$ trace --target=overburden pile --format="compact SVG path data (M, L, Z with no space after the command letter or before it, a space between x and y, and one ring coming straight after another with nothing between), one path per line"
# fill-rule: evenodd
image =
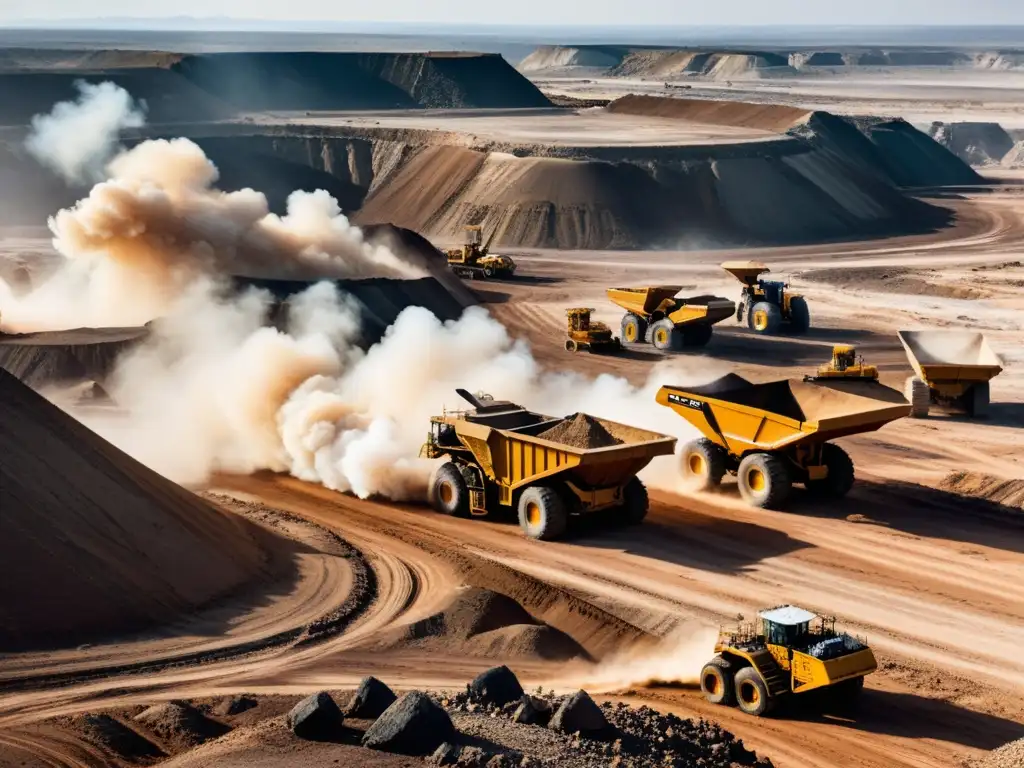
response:
M260 529L216 508L136 462L0 369L0 585L0 650L7 652L72 646L174 621L258 576L264 571L264 546L273 540Z

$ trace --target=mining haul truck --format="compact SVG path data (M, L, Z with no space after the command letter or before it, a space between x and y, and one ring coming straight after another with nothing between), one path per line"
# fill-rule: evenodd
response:
M472 406L473 410L448 412L431 419L431 430L419 456L431 459L447 459L434 470L429 489L430 503L437 512L458 517L484 516L505 510L518 512L519 524L528 537L546 540L560 538L566 531L571 517L606 511L610 517L632 525L641 523L649 509L646 489L636 475L656 456L673 454L675 438L583 414L561 419L529 411L519 405L459 389L457 393Z

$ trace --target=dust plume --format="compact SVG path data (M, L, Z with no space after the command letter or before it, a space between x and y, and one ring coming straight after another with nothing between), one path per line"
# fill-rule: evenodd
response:
M271 275L281 278L312 278L419 277L425 274L423 265L410 263L386 247L369 243L341 212L338 203L326 191L296 191L289 197L285 216L270 213L265 195L250 189L227 193L215 187L219 172L199 146L186 139L146 141L116 156L107 167L109 178L95 185L85 199L49 218L54 247L65 261L56 276L37 289L4 305L4 329L19 332L62 329L70 327L139 325L166 314L190 286L210 275Z
M114 154L121 131L126 128L137 128L144 125L145 119L142 107L134 103L129 93L112 82L91 84L79 80L74 85L79 94L76 100L57 103L50 113L33 117L31 130L25 142L27 150L41 163L57 173L70 183L94 182L101 179L105 165Z
M687 624L678 628L664 639L653 649L646 643L622 651L604 659L592 668L574 675L571 680L557 680L558 686L582 687L595 692L612 691L636 685L669 684L699 686L701 668L714 656L714 647L718 634L718 630L704 625Z

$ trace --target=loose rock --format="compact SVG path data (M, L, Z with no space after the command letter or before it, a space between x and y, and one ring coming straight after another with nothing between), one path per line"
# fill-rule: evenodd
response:
M546 726L550 721L552 714L550 705L542 699L528 695L524 695L521 700L512 717L513 721L521 724Z
M343 715L330 695L325 692L320 692L302 700L288 713L287 720L289 726L297 737L308 740L328 740L336 736L343 721Z
M490 705L501 706L515 701L525 694L515 674L505 665L489 669L476 677L469 685L470 695L479 702Z
M445 742L455 742L456 731L447 713L422 692L411 692L396 701L381 715L365 733L362 742L364 746L379 750L417 756L429 755Z
M353 718L364 719L375 719L379 717L397 700L396 696L386 684L371 676L364 678L346 708L346 715Z
M552 718L549 725L551 729L568 733L580 733L586 735L596 735L608 731L610 727L607 720L601 710L585 691L579 690L563 702Z

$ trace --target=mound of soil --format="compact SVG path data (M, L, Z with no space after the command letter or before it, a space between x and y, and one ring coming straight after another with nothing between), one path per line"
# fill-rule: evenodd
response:
M957 471L949 474L940 482L940 488L961 495L985 500L1024 512L1024 478L1010 479L974 472Z
M1008 743L972 763L970 768L1020 768L1024 763L1024 738Z
M558 424L536 435L543 439L578 448L592 449L619 445L623 442L615 437L596 419L586 414L577 413L567 417Z
M747 103L743 102L668 98L631 94L615 100L608 105L608 112L680 119L703 124L747 127L783 133L810 115L809 110L784 105Z
M392 644L425 648L443 648L447 651L490 658L539 658L553 660L565 660L588 655L571 637L537 620L513 599L486 589L470 588L461 591L444 611L412 624L395 637Z
M0 649L9 652L73 646L176 620L263 573L265 556L261 544L273 544L268 533L213 506L134 461L8 374L0 369L0 562Z
M37 388L47 385L57 385L86 381L103 382L112 371L119 357L142 342L149 332L146 327L132 328L82 328L63 331L20 334L0 334L0 366L26 384Z
M221 736L230 731L229 727L208 717L190 704L184 701L171 701L149 707L132 719L155 735L159 740L173 751L188 749Z
M166 755L161 748L119 720L107 714L86 714L72 720L72 727L86 740L122 759L132 763L162 757Z
M999 164L1014 147L1014 139L997 123L948 123L934 122L929 131L929 135L937 142L948 149L965 162L973 166L983 166Z

